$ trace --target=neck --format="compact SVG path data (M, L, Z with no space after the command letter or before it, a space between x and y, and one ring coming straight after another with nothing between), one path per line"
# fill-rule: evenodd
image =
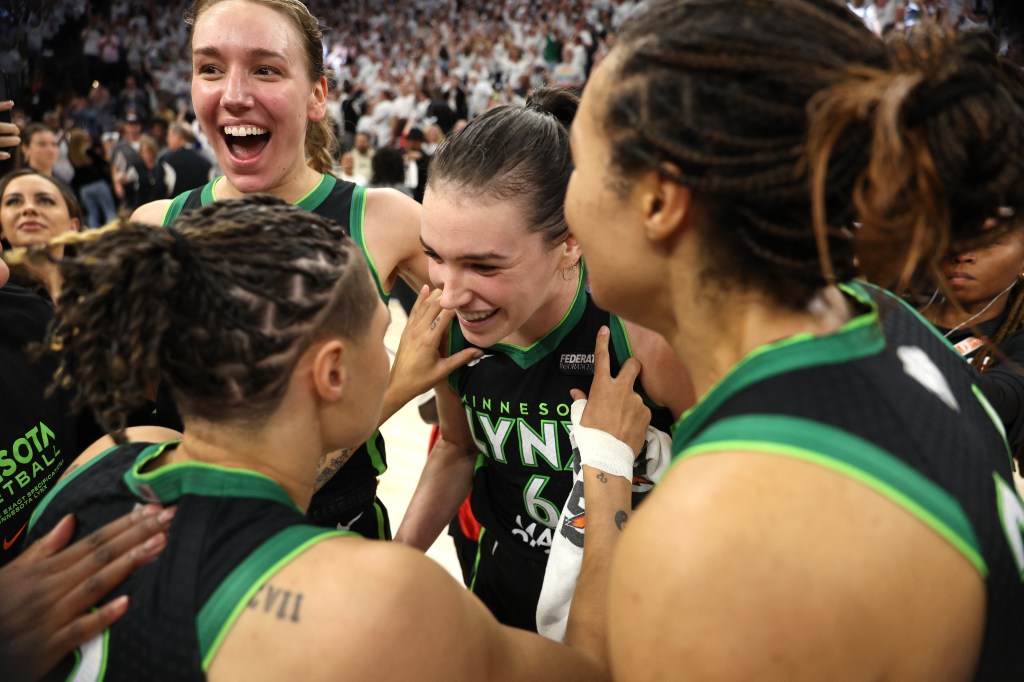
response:
M325 452L316 420L311 418L312 409L299 409L299 405L283 405L258 426L247 423L210 422L199 418L186 418L182 441L179 447L164 454L154 465L161 466L177 462L199 462L260 473L277 482L301 510L307 510L312 494L318 458Z
M303 164L296 172L285 177L276 185L260 190L292 204L296 203L308 194L322 180L322 174L307 165ZM228 177L224 176L223 181L216 184L214 191L216 199L242 198L248 194L236 188Z
M835 332L851 318L852 311L849 303L837 288L830 287L819 292L804 310L794 310L781 306L758 292L718 292L712 297L698 293L691 301L675 303L676 328L673 334L667 338L689 371L698 397L702 396L719 381L741 360L754 350L766 344L804 333L821 336Z

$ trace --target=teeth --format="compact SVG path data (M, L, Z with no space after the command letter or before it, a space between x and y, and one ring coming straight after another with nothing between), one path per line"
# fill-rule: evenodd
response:
M260 135L268 132L266 129L254 126L224 126L224 132L226 135L243 137L253 135Z
M481 320L493 314L494 310L483 312L475 312L471 313L467 312L459 312L460 317L468 321L476 321Z

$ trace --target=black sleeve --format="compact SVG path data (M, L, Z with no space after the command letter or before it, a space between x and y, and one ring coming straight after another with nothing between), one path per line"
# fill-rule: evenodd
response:
M978 385L1001 419L1007 432L1007 437L1013 451L1018 452L1024 445L1024 332L1017 332L1004 341L999 347L1006 358L997 358L997 363L978 378Z

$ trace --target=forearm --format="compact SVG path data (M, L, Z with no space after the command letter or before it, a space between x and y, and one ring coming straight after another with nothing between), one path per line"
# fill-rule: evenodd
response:
M475 465L475 455L464 449L442 438L435 445L428 457L419 481L402 523L395 536L395 540L426 551L454 516L470 489Z
M585 465L583 469L586 512L586 531L584 537L584 555L566 629L566 643L585 652L607 666L607 617L610 574L613 556L631 510L631 481Z

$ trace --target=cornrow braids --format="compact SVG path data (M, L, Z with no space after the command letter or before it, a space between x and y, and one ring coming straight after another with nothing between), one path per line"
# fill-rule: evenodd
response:
M812 102L813 122L808 145L813 174L815 228L821 230L833 220L824 196L834 164L841 163L850 140L863 140L871 158L852 184L853 201L862 226L856 234L858 261L866 277L882 285L900 290L922 279L915 274L925 272L949 297L948 284L939 274L938 264L947 250L991 240L1008 230L1012 221L997 221L997 229L984 229L988 221L1007 209L1012 214L1024 208L1024 78L1019 70L998 59L993 36L978 32L954 33L925 22L909 37L896 36L887 44L891 65L887 70L864 67L851 68L845 80L821 94Z
M993 336L985 340L983 344L970 360L971 365L983 372L1006 357L999 351L999 347L1010 334L1021 330L1024 326L1024 276L1019 276L1016 283L1016 290L1011 299L1008 303L1006 317Z
M257 422L278 406L296 361L313 342L327 333L358 339L364 332L377 304L366 263L340 225L265 195L254 195L241 200L224 200L179 217L169 230L132 223L104 233L80 248L78 255L62 263L64 286L48 345L61 356L55 380L62 386L77 385L76 403L89 405L116 439L122 435L128 412L143 404L158 382L167 381L183 418L199 416L207 420Z
M760 289L784 306L802 309L827 282L854 276L852 185L866 159L866 138L842 140L843 162L829 168L827 203L830 218L823 245L831 265L823 270L813 229L805 142L809 126L808 104L815 95L839 80L851 65L887 66L884 45L844 8L826 0L679 0L658 3L637 14L619 34L612 63L616 85L607 98L604 128L611 141L611 160L622 178L651 168L692 191L704 221L698 225L710 255L703 274L719 282Z

